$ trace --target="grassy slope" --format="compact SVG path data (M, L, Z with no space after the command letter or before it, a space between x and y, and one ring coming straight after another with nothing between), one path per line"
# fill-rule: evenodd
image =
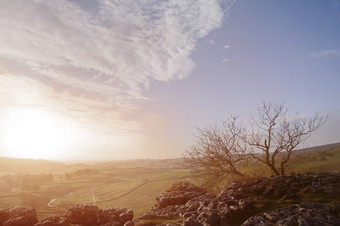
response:
M288 174L293 172L296 173L304 173L321 172L340 171L340 143L333 144L320 146L299 150L298 149L295 153L296 156L304 156L299 162L287 169ZM261 163L255 163L243 169L242 168L242 172L246 173L254 177L264 176L268 177L271 176L271 172L267 166Z
M317 148L312 149L306 157L302 162L294 166L292 170L296 172L304 173L315 172L323 172L336 171L340 171L340 143L338 143L333 145L316 147Z
M186 179L190 176L188 171L183 169L157 168L150 169L146 168L130 168L119 169L100 169L93 173L84 175L74 176L70 178L66 178L61 175L56 175L53 182L42 186L39 190L33 191L20 191L4 192L0 191L0 208L17 205L28 206L32 206L36 208L39 218L50 215L64 213L66 208L81 203L93 203L93 197L91 191L94 193L96 203L100 208L119 207L130 208L134 210L136 217L148 211L155 201L155 197L171 185L175 181ZM57 199L52 203L58 207L47 207L47 203L53 198Z

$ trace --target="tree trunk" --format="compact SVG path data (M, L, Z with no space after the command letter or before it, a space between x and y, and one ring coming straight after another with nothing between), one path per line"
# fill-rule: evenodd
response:
M284 177L285 173L285 169L282 165L281 170L281 175L283 175Z
M280 175L280 172L276 169L274 165L270 165L270 168L275 175L278 176Z

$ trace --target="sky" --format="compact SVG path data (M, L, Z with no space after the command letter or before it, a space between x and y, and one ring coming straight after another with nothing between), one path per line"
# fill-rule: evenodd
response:
M57 1L37 0L0 0L0 156L60 160L106 160L148 158L179 158L193 143L196 128L217 124L233 115L239 115L240 120L246 123L256 112L256 107L264 101L276 103L284 101L291 114L312 115L316 113L328 116L328 121L307 141L309 146L340 142L340 0L178 0L166 1L146 0L142 1L128 0L103 1L95 0L61 0Z

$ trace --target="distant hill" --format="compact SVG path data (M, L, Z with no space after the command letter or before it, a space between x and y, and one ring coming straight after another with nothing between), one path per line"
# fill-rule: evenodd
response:
M295 154L300 154L304 155L304 160L294 166L293 167L293 171L302 173L317 172L328 172L335 171L340 172L340 143L317 146L305 149L297 150Z
M54 161L45 160L37 159L39 160L31 159L10 158L4 157L0 157L0 175L2 175L12 173L55 173L75 170L80 168L84 168L85 166L86 165L78 164L73 164L71 165L60 162Z
M310 153L324 151L330 151L334 150L338 148L340 148L340 142L336 143L335 143L323 145L315 146L307 148L300 149L295 151L294 153L298 154L303 153Z
M143 159L127 160L113 161L101 162L94 164L96 167L101 168L183 168L183 159L181 158L175 158L173 159Z
M108 169L117 168L183 168L183 158L165 159L142 159L109 161L99 162L70 164L61 162L45 160L24 159L0 157L0 175L11 173L59 173L74 171L79 169L88 168ZM312 171L320 171L316 168L320 167L326 171L338 170L336 169L340 168L336 165L340 164L340 142L331 144L316 146L297 150L293 152L296 155L306 155L305 161L297 166L298 169L304 172L311 170Z

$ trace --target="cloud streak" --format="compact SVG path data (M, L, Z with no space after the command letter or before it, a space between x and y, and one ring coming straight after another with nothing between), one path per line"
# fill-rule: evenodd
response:
M230 58L225 58L220 61L224 64L225 64L229 62L230 62Z
M92 8L89 7L90 1L34 1L14 0L12 1L0 1L0 13L1 17L0 28L0 56L7 60L7 64L0 65L4 71L14 74L22 74L22 70L18 72L18 67L31 72L25 75L41 81L54 81L59 88L80 90L101 96L111 96L111 98L136 98L141 96L143 90L148 87L151 80L166 81L185 78L196 65L189 56L195 49L196 41L222 25L224 10L221 6L229 1L98 1L92 2Z
M317 58L322 57L334 55L340 55L340 51L331 49L328 49L324 50L316 52L311 53L310 56L313 57Z

